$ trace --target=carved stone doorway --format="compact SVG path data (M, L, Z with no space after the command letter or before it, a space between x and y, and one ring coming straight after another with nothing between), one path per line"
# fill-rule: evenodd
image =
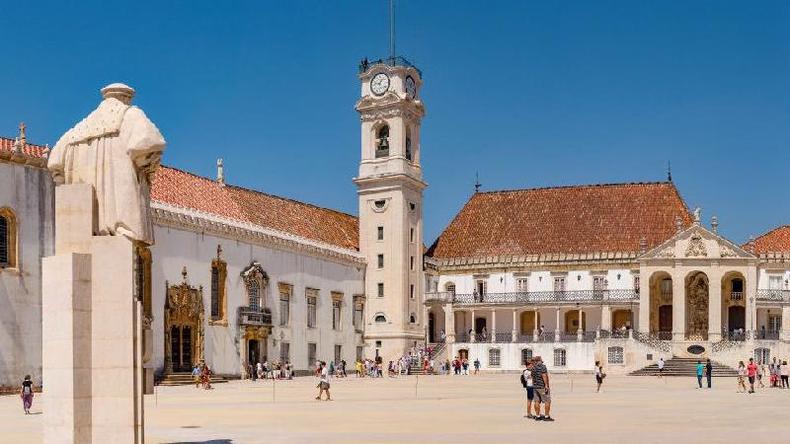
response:
M686 279L686 303L685 307L686 321L686 338L690 340L707 340L709 321L708 317L709 303L709 282L707 276L702 272L695 272L688 275Z
M204 358L204 312L202 286L197 289L188 285L186 267L182 272L182 284L170 286L166 282L167 290L164 313L165 353L165 373L182 372L187 372L191 370L193 365L202 362Z

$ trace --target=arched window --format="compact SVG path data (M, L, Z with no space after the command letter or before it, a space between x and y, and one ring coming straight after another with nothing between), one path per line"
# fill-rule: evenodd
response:
M623 347L615 346L613 347L608 347L608 364L624 364L624 351Z
M528 360L532 359L533 355L533 351L529 348L526 348L521 350L521 358L522 364L526 363Z
M0 208L0 268L14 268L18 267L16 257L17 231L16 218L14 212L9 208Z
M501 354L500 349L496 348L490 348L489 351L488 362L489 360L488 365L494 367L500 366Z
M374 317L374 321L377 323L385 323L387 322L386 317L382 314L378 314Z
M221 249L218 245L218 250L217 257L212 261L211 268L211 290L210 321L221 321L226 320L226 297L225 286L227 271L227 264L220 257Z
M376 135L375 158L389 157L389 129L388 125L384 124L377 130Z
M557 367L565 367L567 362L566 361L566 349L557 348L553 350L554 366Z
M407 160L412 161L413 159L412 149L411 138L411 132L409 128L407 126L406 130L405 147L405 155Z
M411 313L410 316L410 322L411 324L415 324L416 322L416 317L415 313Z

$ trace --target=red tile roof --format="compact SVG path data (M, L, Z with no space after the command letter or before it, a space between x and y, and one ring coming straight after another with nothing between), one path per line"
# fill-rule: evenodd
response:
M748 250L753 247L753 251L751 250L754 254L771 253L783 253L790 252L790 225L782 225L758 237L752 241L744 245L743 247Z
M190 209L272 229L343 248L357 250L359 246L358 232L358 219L354 216L333 210L232 185L222 185L215 181L173 168L162 166L156 172L151 191L152 200L167 204Z
M591 185L485 192L475 193L429 250L428 255L439 258L479 257L499 255L518 255L570 253L635 252L640 251L640 239L645 238L648 250L670 238L676 231L675 218L681 216L684 228L692 223L692 216L672 182Z
M41 158L45 158L44 153L47 148L44 146L27 143L26 142L22 149L23 154L32 157ZM15 151L14 147L15 139L12 138L0 137L0 151L4 151L13 152Z

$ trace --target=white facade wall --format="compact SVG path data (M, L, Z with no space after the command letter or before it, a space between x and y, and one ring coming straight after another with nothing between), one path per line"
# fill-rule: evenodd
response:
M364 294L364 265L342 262L297 251L288 251L176 228L155 226L156 243L152 248L152 287L154 351L153 366L160 372L164 365L164 308L167 282L172 285L181 283L181 269L186 266L190 285L203 287L203 302L208 320L210 311L211 261L216 258L217 244L222 246L222 258L227 264L227 276L226 289L228 326L205 326L205 357L208 364L219 374L240 375L245 352L236 318L238 307L248 305L247 292L240 274L253 261L259 262L268 275L269 281L263 294L265 306L272 310L273 330L264 349L270 361L279 359L282 341L290 343L290 358L295 370L309 370L307 343L317 343L317 358L328 362L334 359L334 345L342 345L342 358L353 363L356 357L356 347L361 345L361 334L356 333L353 324L353 296ZM293 288L288 327L279 327L279 296L278 286L279 282L291 284ZM305 288L319 289L316 328L307 328L307 304L305 294ZM341 330L332 330L332 300L330 295L332 291L343 293Z
M0 388L12 388L17 390L25 375L30 374L36 386L41 383L42 348L41 317L41 258L54 253L54 187L48 172L42 169L13 163L0 162L0 208L9 207L15 214L17 226L17 267L0 269Z
M438 278L438 291L446 291L448 283L455 284L455 293L460 294L470 294L475 291L477 281L485 280L488 293L504 293L517 292L517 281L524 278L528 279L528 292L553 291L554 276L564 276L566 280L566 291L587 290L593 290L593 276L604 276L607 282L607 288L612 290L619 289L634 289L634 277L639 275L630 269L623 268L598 271L592 270L577 270L561 273L542 270L526 272L520 271L505 271L473 273L461 273L441 274Z

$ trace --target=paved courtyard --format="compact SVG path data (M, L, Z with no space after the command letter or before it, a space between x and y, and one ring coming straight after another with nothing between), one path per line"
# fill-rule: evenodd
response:
M604 393L595 394L591 375L553 375L554 423L538 423L521 418L523 395L516 375L445 376L393 379L335 379L332 387L334 402L314 401L316 381L312 378L299 378L293 381L255 383L236 381L218 385L211 391L197 390L193 387L157 387L157 394L146 397L147 443L209 443L216 444L338 442L396 443L407 442L473 443L490 442L521 442L536 437L567 443L646 443L783 442L790 433L790 390L764 389L754 395L736 394L734 379L714 379L714 390L698 390L692 378L608 377ZM0 424L3 430L2 443L41 443L43 414L23 416L18 396L0 397ZM32 412L40 413L42 395L38 395Z

